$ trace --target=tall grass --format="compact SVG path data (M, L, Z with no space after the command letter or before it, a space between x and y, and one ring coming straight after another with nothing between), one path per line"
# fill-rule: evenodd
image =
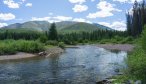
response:
M125 70L125 75L122 76L118 78L118 80L122 80L122 82L128 80L136 80L134 81L139 80L140 80L144 83L141 84L146 84L146 25L145 28L141 36L142 37L138 39L140 40L135 41L137 42L137 46L133 52L129 54L127 60L126 60L128 68Z
M43 44L39 43L38 41L34 41L20 40L2 40L4 41L0 41L0 55L13 54L15 54L17 52L21 52L36 53L44 50L44 48Z

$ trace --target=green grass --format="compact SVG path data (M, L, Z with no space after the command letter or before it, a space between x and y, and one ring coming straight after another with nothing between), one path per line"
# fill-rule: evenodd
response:
M42 51L45 49L43 44L39 43L38 41L34 41L20 40L2 40L4 41L0 41L0 55L4 55L9 54L7 55L11 54L15 54L17 52L21 52L36 53Z
M136 81L137 80L141 80L143 83L144 84L146 83L146 29L142 32L141 38L135 40L134 43L134 44L138 44L137 45L134 51L129 54L126 61L128 67L127 68L124 72L124 75L120 76L117 77L118 80L116 80L121 82L125 81L130 80ZM146 28L146 26L144 27Z
M134 51L129 54L127 60L126 58L127 68L128 69L124 70L124 75L115 77L119 80L116 81L114 81L119 83L120 81L120 83L124 82L128 80L134 80L132 81L140 80L144 82L142 83L146 83L146 79L145 81L146 77L146 66L145 68L146 64L146 55L144 51L141 47L137 47Z

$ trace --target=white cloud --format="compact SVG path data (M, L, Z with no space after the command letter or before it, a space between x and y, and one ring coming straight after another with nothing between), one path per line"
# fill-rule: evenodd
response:
M134 0L114 0L112 1L117 1L121 3L134 3L136 1ZM137 0L139 2L143 0Z
M22 0L22 2L25 2L27 0Z
M81 4L87 1L85 0L69 0L69 2L76 4L74 3L78 3Z
M97 23L105 26L110 27L111 27L111 24L106 22L99 22Z
M99 17L102 18L106 17L113 16L113 13L109 12L101 11L100 12L92 13L88 13L90 14L86 17L89 18L95 18Z
M97 22L100 24L111 28L116 30L125 31L126 29L126 23L123 22L125 21L116 21L112 23L111 24L106 22Z
M17 9L15 8L20 8L20 4L21 6L24 2L25 3L26 0L21 0L18 2L13 1L15 0L5 0L2 2L10 8ZM24 6L31 7L32 5L32 3L28 3Z
M9 26L8 25L7 23L0 23L0 28L5 26Z
M28 3L24 6L28 7L32 7L32 3Z
M15 15L11 13L7 13L3 14L5 13L0 13L0 20L4 20L5 21L15 19Z
M52 17L55 19L61 21L67 21L72 20L72 17L60 16L55 16L57 17Z
M122 31L126 30L126 24L122 21L120 22L113 22L111 26L113 28L117 30L121 30Z
M114 0L112 1L117 1L123 3L128 1L130 0Z
M47 21L52 17L44 17L42 18L32 17L33 18L30 20L34 21Z
M67 21L71 21L72 19L72 17L62 16L56 16L54 17L46 17L40 18L34 17L33 16L31 20L34 21L47 21L51 23L54 22Z
M88 18L94 18L101 17L102 18L111 16L115 15L112 13L116 11L116 12L120 12L123 11L116 8L114 8L115 4L112 4L105 1L101 1L97 4L97 8L101 11L98 11L94 13L89 13L87 17Z
M19 3L16 3L12 0L5 0L3 1L6 6L7 4L9 8L19 8Z
M94 2L96 0L91 0L91 2Z
M83 12L87 10L88 10L88 6L84 5L80 5L78 4L74 6L75 7L71 9L75 12Z
M70 21L81 22L92 23L92 22L87 20L83 18L75 18L64 16L55 16L53 17L41 17L43 18L33 17L32 16L31 21L47 21L51 23L53 22L57 22L66 21Z
M92 23L92 22L82 18L74 18L73 21L77 22L81 22Z

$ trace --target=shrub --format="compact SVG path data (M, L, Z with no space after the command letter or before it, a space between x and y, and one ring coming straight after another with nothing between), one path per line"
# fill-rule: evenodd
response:
M119 36L114 36L114 39L117 41L121 41L123 38Z
M70 45L72 43L68 40L65 40L64 43Z
M142 34L141 45L145 52L146 50L146 25L143 27L145 28Z
M146 61L146 56L144 51L142 50L144 49L138 48L134 51L133 52L131 55L128 56L127 62L126 60L128 67L128 73L132 79L141 80L142 80L146 82L146 79L145 81L146 78L146 74L145 76L146 72L146 66L145 68L146 64L146 63L145 59Z
M21 40L16 43L18 43L17 47L18 49L17 50L21 52L25 52L34 53L39 52L44 50L43 44L40 43L36 41L27 41Z
M58 46L63 49L65 48L65 46L64 42L59 42Z
M43 44L42 44L37 41L33 41L19 40L3 40L5 41L0 41L0 55L11 54L15 54L17 52L21 52L36 53L44 50L44 48Z
M39 40L40 42L45 43L46 43L48 39L47 36L43 35L39 38Z
M46 45L49 45L58 46L58 41L52 40L50 40L46 42Z
M1 44L0 47L0 55L11 54L15 54L17 52L15 46L13 44L7 43L0 43Z

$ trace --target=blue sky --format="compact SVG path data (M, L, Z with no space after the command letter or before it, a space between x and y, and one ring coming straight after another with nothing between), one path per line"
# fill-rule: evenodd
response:
M10 24L17 23L22 23L28 21L36 21L34 20L43 21L55 22L64 21L74 21L92 23L98 23L112 28L118 30L125 30L126 28L126 26L125 21L126 23L125 17L126 19L125 15L126 11L130 9L131 8L133 3L136 0L0 0L0 27L6 26ZM140 1L142 0L137 0Z

